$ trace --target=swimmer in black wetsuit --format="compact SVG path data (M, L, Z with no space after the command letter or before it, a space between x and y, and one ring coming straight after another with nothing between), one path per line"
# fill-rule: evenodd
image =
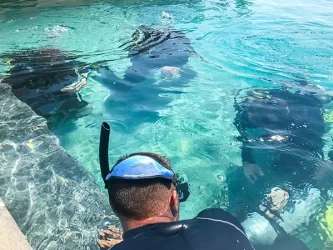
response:
M179 202L186 200L189 194L187 185L179 182L169 163L165 158L153 153L137 153L121 157L109 172L108 165L108 134L111 128L104 123L102 129L100 149L100 159L102 176L109 194L110 204L114 212L119 218L124 233L122 242L120 235L114 228L101 232L99 243L102 248L108 248L112 246L116 250L160 249L189 250L221 250L252 250L253 248L248 240L240 223L232 216L221 209L207 209L198 214L196 218L189 220L179 221Z
M235 124L241 134L242 144L242 157L245 176L253 183L263 174L262 170L256 165L255 150L274 150L275 157L280 156L275 161L273 171L279 174L294 172L295 181L303 182L304 178L308 178L313 174L314 166L309 165L301 166L299 160L303 160L298 156L308 155L309 154L315 158L323 158L323 148L324 144L323 137L325 133L325 124L323 118L322 103L316 97L309 95L303 95L286 90L275 89L267 90L257 90L249 91L247 99L237 107L238 111ZM267 148L264 147L273 145Z
M236 99L235 106L237 111L235 125L240 133L239 139L242 143L241 149L243 165L243 178L237 169L230 172L228 183L231 207L236 208L234 212L242 222L251 240L259 245L272 245L275 241L282 245L282 240L275 240L278 235L287 235L295 231L297 227L302 225L304 218L309 218L312 214L308 211L312 205L314 211L318 211L321 201L319 189L325 184L317 178L319 172L326 168L331 168L332 164L324 159L323 149L324 145L323 135L327 132L323 116L323 104L331 100L329 90L325 93L323 89L294 83L297 91L290 89L294 85L290 84L288 89L256 89L246 91L245 95L239 95ZM260 227L265 229L268 236L256 235L255 231ZM295 197L303 200L294 206L291 201ZM293 222L287 220L292 213ZM262 221L255 225L254 220ZM267 247L262 249L277 249Z
M16 97L27 104L39 115L43 116L48 120L48 124L53 128L66 121L84 116L90 114L92 110L87 101L83 100L79 92L87 83L87 79L90 71L85 70L86 65L78 60L78 56L72 55L58 49L46 48L42 48L44 49L15 51L1 55L1 58L5 60L10 67L8 71L8 75L2 81L11 86L12 90Z
M191 69L188 65L189 58L195 54L194 50L191 45L190 39L186 37L184 33L178 30L171 28L156 29L146 26L141 26L133 33L131 41L124 43L120 48L126 50L132 66L127 68L123 77L117 77L109 67L101 67L98 71L98 75L91 77L95 80L110 90L110 94L105 102L105 109L109 111L112 116L112 119L121 121L127 124L135 124L147 122L154 122L160 118L158 110L162 109L173 100L173 96L183 92L183 88L187 86L192 79L196 77L196 72Z
M102 83L107 87L115 91L127 92L137 84L153 77L153 74L160 69L162 78L168 78L177 77L177 83L186 84L197 75L195 72L186 66L190 56L194 54L194 50L191 46L190 40L186 37L184 33L178 30L170 28L156 29L146 26L139 26L134 33L130 41L123 44L119 47L127 51L132 65L128 67L123 78L121 79L116 76L106 67L100 69L100 77L95 77L96 80Z

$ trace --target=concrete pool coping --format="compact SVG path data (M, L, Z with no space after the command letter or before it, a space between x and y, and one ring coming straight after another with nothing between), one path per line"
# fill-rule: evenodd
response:
M106 192L98 185L90 173L75 159L64 150L55 136L48 128L45 119L39 116L26 104L17 99L11 91L10 86L0 81L0 196L11 215L33 249L63 250L80 249L99 250L96 240L98 236L98 230L110 224L119 225L118 221L110 209ZM3 248L2 240L0 240L0 249L13 249L8 247ZM7 232L12 233L3 225Z
M0 249L21 250L32 250L32 248L28 242L27 238L25 237L21 231L13 218L7 209L2 199L0 197L0 239L1 245Z

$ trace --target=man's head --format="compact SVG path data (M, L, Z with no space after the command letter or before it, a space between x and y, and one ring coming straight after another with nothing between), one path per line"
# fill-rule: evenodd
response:
M179 204L178 195L174 185L171 180L167 180L162 178L156 178L152 179L131 180L117 179L112 179L108 185L109 201L114 212L120 219L123 224L129 221L144 222L141 224L149 224L150 222L144 223L147 221L155 221L159 218L167 218L171 221L178 220L178 214ZM151 158L164 167L171 170L171 166L167 159L154 153L136 153L128 155L122 157L116 162L115 166L128 158L135 156L146 156Z

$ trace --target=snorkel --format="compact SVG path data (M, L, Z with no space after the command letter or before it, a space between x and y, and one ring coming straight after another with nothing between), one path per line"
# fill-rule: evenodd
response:
M101 127L100 139L99 152L99 157L101 174L105 185L105 188L107 188L107 183L106 178L110 171L109 167L108 152L109 146L110 128L109 124L105 122L104 121Z
M108 184L114 179L140 180L144 179L148 179L161 178L169 180L174 184L179 195L179 201L182 202L186 201L190 195L188 183L181 180L177 179L177 175L172 170L165 167L160 164L153 159L149 157L140 155L133 156L126 159L115 165L110 171L108 156L109 143L110 131L110 127L108 123L104 122L102 123L100 136L99 157L101 174L105 185L106 190L108 188Z

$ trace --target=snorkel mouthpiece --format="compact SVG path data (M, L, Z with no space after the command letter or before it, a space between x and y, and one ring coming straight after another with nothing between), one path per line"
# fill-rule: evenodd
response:
M104 122L103 123L101 127L100 141L99 150L99 155L100 167L103 180L105 184L105 188L107 188L107 183L106 178L110 171L109 166L108 153L109 145L110 127L108 123Z

